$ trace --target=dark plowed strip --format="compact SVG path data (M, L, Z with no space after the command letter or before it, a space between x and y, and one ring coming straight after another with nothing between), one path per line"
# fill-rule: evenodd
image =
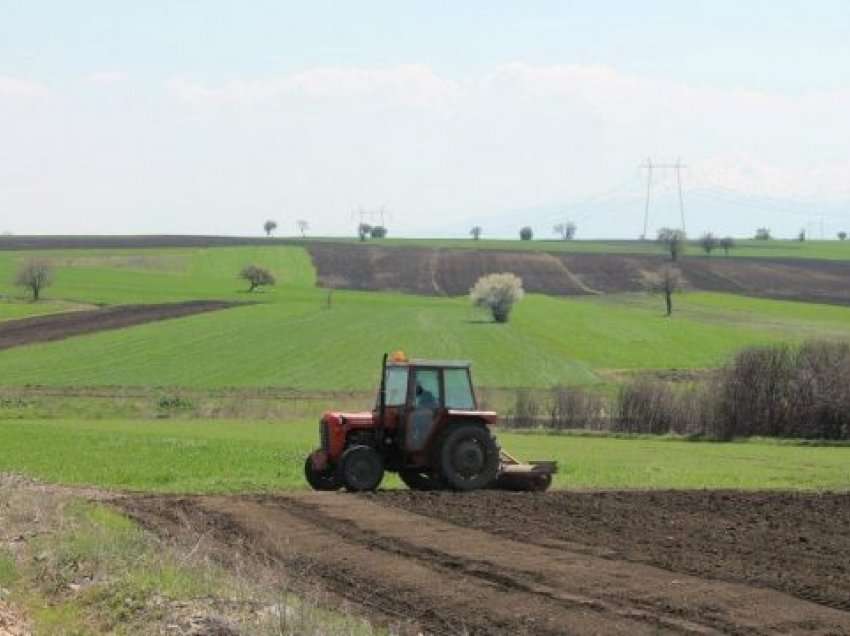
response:
M509 271L521 277L526 291L561 296L632 292L642 291L645 274L656 271L666 263L662 256L493 250L434 249L418 247L388 247L373 245L317 243L307 245L317 271L319 284L326 287L362 290L391 290L427 295L462 295L467 293L481 275ZM688 287L697 290L740 294L778 299L849 305L850 301L850 262L800 259L699 257L687 256L678 263Z
M176 497L163 496L125 497L114 502L147 528L187 546L203 545L227 567L232 561L244 569L252 560L274 571L286 573L295 588L316 584L336 599L346 599L378 623L400 623L410 628L402 633L543 635L596 633L635 636L642 634L850 634L850 614L768 589L676 573L624 559L602 549L568 541L518 541L486 531L465 527L460 517L455 525L384 505L390 492L368 497L331 493L294 493L288 496ZM486 508L475 505L478 498L489 507L522 510L534 515L545 496L478 493L456 498L465 503L476 523ZM542 514L513 522L537 527L546 517ZM431 502L436 513L442 498L422 498Z
M229 308L242 303L203 300L165 304L135 305L123 305L94 310L79 311L0 322L0 350L31 344L60 340L71 337L105 330L118 329L132 326Z
M474 497L445 493L421 493L399 491L382 493L374 498L382 504L506 536L519 541L548 547L576 543L605 558L650 564L689 575L773 588L793 596L850 612L850 494L822 494L777 492L751 493L724 491L612 492L591 493L557 492L529 496L504 493L477 493Z

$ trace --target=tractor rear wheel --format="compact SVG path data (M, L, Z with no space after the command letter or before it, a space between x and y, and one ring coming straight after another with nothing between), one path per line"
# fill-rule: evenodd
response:
M499 448L494 437L485 426L475 423L464 423L452 427L443 435L437 448L437 458L440 474L450 488L457 490L468 491L487 487L496 479L499 466Z
M439 479L424 471L413 469L405 469L399 471L399 478L407 485L409 489L419 491L428 491L439 490L444 487L443 482Z
M337 477L336 472L332 470L328 470L320 472L314 469L311 458L308 456L304 467L305 477L308 483L314 490L321 491L334 491L339 489L341 485Z
M377 489L383 478L384 472L384 464L383 460L376 450L370 446L362 445L349 447L343 454L338 469L338 479L348 492L371 491Z

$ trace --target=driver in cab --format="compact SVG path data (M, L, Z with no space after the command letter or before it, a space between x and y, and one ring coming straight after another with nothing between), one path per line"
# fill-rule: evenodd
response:
M438 402L433 393L423 387L421 384L417 383L415 392L416 396L416 400L415 404L416 408L436 409L438 405Z

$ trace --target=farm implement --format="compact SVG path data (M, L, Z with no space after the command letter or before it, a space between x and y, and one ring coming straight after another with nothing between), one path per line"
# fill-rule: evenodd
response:
M328 412L323 415L319 428L321 446L307 457L304 476L315 490L370 491L379 486L386 471L396 472L409 488L417 490L447 490L468 491L486 488L531 491L544 491L549 487L557 467L554 461L521 462L500 448L491 428L498 420L497 412L479 410L473 386L468 362L426 360L410 360L401 352L383 356L381 382L375 408L371 412L355 413Z

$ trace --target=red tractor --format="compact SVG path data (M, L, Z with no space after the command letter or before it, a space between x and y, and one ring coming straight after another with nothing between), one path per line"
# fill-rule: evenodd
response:
M469 363L426 360L408 360L402 352L383 357L381 383L376 406L372 412L354 413L328 412L323 415L319 428L321 447L308 456L305 466L306 481L316 490L372 491L379 487L386 470L397 472L406 486L416 490L446 489L464 491L493 487L509 489L542 491L548 488L556 469L556 462L544 461L522 464L499 448L490 427L499 419L495 412L479 410L471 380Z

